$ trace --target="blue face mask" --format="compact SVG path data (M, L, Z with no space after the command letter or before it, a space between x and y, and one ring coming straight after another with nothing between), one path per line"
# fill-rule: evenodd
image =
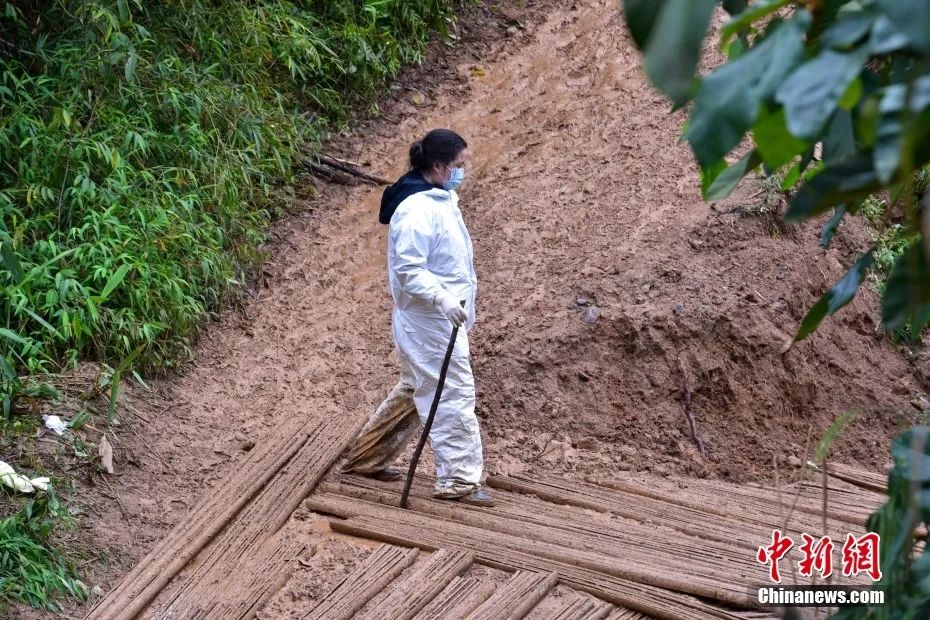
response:
M464 179L465 172L464 168L458 167L460 168L451 168L452 173L450 179L443 182L442 187L448 191L456 190L462 183Z

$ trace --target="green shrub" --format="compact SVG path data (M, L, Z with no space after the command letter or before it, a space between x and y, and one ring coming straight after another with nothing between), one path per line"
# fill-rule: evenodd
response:
M88 358L114 366L109 413L111 419L119 377L134 359L148 370L168 369L190 356L190 341L205 318L227 298L258 260L265 225L277 212L274 186L288 182L304 151L317 149L329 129L341 125L407 63L418 61L432 31L444 31L453 0L256 0L235 2L110 0L0 1L0 322L0 399L5 422L18 399L53 396L53 388L25 375L57 371ZM0 605L13 600L53 610L60 595L86 596L73 565L48 544L51 528L66 515L52 495L30 501L18 513L0 520Z
M868 530L879 534L881 539L881 567L882 579L872 587L885 591L886 605L872 607L844 607L834 616L835 620L871 619L878 620L909 620L930 617L930 555L922 550L921 539L925 539L924 529L930 520L930 429L926 426L915 426L894 440L891 449L893 466L888 475L886 502L869 517L867 524Z
M910 245L917 240L916 236L908 233L905 227L899 224L894 224L888 227L877 236L875 243L875 271L879 279L879 289L883 287L885 280L896 262L904 253Z
M901 197L912 198L917 203L926 191L930 170L926 165L915 172L911 181L902 185L897 192L891 195L891 209L887 201L875 194L870 195L864 199L858 211L874 229L873 240L873 262L870 277L876 290L880 296L884 295L887 282L895 266L910 248L921 241L921 235L911 227L896 220L897 207L902 201ZM890 331L893 339L899 341L920 342L921 330L914 330L909 320L902 325L898 326Z
M140 361L148 370L170 367L189 355L190 339L204 319L237 286L257 259L264 225L275 214L274 185L288 180L303 145L318 145L328 128L345 121L352 109L370 98L404 63L417 61L431 31L444 28L452 0L255 0L243 2L93 0L1 3L0 32L0 254L5 270L0 271L0 338L9 348L1 363L7 412L18 374L55 370L86 358L114 364L142 345Z
M65 594L81 599L86 597L85 587L77 578L77 572L73 562L49 545L49 535L57 524L71 519L52 494L43 494L27 502L16 514L0 519L0 612L10 601L17 601L45 609L59 610L55 600Z

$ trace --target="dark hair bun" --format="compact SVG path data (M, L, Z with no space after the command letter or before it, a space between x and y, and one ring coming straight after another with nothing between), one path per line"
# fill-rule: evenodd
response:
M409 153L410 163L411 167L419 170L425 167L425 159L423 149L423 145L421 140L418 140L411 145Z
M452 163L467 146L465 140L455 132L447 129L434 129L429 132L420 140L413 143L409 149L410 167L423 173L429 172L436 163L448 165Z

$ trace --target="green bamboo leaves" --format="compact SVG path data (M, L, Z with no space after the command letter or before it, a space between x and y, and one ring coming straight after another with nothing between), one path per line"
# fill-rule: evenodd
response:
M12 377L60 368L89 357L118 367L125 359L150 368L172 367L189 356L189 336L236 288L259 258L264 226L282 207L275 187L290 178L304 148L318 144L324 132L343 123L355 105L370 105L373 95L406 63L418 60L426 44L452 18L452 0L381 0L296 3L289 0L230 2L151 3L138 0L58 0L40 3L7 3L2 32L15 40L23 55L0 55L0 324L0 376L6 379L0 397L13 393Z
M923 243L919 241L912 244L900 258L893 268L886 283L887 290L882 303L883 320L888 330L897 330L908 327L918 334L930 323L930 263Z
M87 587L80 581L76 563L50 546L49 540L58 520L71 518L67 511L60 504L52 491L31 499L17 512L0 520L0 611L7 611L3 606L5 601L14 600L39 608L60 612L61 608L55 600L63 596L71 596L84 601L88 594Z

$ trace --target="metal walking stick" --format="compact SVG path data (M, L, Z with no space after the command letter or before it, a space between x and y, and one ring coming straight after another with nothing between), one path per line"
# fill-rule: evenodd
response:
M410 490L419 459L430 432L441 397L449 365L456 340L459 327L454 326L441 368L438 380L437 389L421 436L412 457L400 503L401 508L406 509ZM461 306L465 307L465 301L461 301Z

